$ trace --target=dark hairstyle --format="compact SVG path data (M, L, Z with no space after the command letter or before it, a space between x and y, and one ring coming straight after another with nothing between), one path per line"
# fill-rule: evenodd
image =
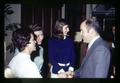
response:
M93 28L95 29L98 34L100 34L101 30L101 28L99 24L99 23L95 17L94 17L87 19L86 22L85 22L88 27L87 26L88 29Z
M33 37L34 35L33 30L28 28L23 29L22 28L18 29L17 30L13 32L12 37L12 41L16 48L17 47L19 50L20 51L24 50L27 44L29 44L29 41L31 37L31 34L33 34ZM35 38L36 37L34 37L34 38Z
M58 19L55 24L55 26L53 30L53 37L57 37L58 38L63 39L63 26L68 25L67 21L64 19Z
M40 25L36 24L33 24L29 25L29 28L33 30L33 31L37 31L42 30L42 27Z

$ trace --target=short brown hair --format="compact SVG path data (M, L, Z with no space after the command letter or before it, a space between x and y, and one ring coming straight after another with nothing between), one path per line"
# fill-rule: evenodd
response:
M93 28L97 31L96 32L100 34L101 30L101 28L99 24L99 23L95 17L90 17L92 18L87 19L85 23L88 27L86 28L90 29L88 28Z

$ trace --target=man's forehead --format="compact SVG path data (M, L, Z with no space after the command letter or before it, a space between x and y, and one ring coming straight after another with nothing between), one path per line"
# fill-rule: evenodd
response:
M81 27L87 25L85 24L86 20L82 22L80 26Z
M70 27L68 25L64 25L63 28L65 28Z

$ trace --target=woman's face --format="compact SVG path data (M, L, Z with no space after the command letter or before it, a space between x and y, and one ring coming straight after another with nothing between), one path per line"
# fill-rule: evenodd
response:
M66 36L69 31L69 29L68 25L64 25L66 26L63 26L63 35Z
M38 45L39 44L40 45L41 44L44 37L43 32L44 31L39 30L41 31L35 31L34 33L37 37L36 41Z
M36 50L36 40L35 42L34 37L32 33L31 36L29 43L29 49L31 52Z

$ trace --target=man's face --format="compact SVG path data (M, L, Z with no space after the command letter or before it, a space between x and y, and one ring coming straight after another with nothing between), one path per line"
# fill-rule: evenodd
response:
M83 41L83 42L88 43L90 42L90 34L85 23L85 21L81 23L80 28Z

